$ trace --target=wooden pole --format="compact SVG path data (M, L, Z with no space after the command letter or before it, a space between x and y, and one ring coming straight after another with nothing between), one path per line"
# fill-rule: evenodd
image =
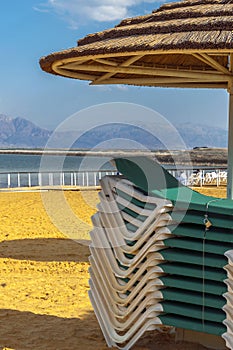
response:
M229 199L233 199L233 85L229 90L229 117L228 136L228 166L227 185L227 198Z

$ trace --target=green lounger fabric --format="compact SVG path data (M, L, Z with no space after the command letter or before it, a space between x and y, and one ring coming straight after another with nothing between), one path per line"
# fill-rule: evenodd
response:
M212 253L222 255L227 251L233 248L231 243L227 243L221 242L221 246L218 242L213 241L209 241L209 240L204 243L203 244L203 239L185 238L179 237L174 237L176 238L171 238L164 240L164 242L165 246L170 247L185 249L190 249L196 251L202 252L203 250L207 253Z
M222 324L208 321L202 322L199 320L182 316L178 315L170 314L166 314L158 316L163 324L172 326L176 325L177 328L189 329L190 330L202 332L221 336L222 334L226 332L226 327Z
M185 224L182 223L178 225L169 225L167 226L171 231L174 235L181 236L203 239L205 236L206 240L209 240L223 242L233 243L233 230L220 228L210 227L210 228L207 232L203 227L203 225L199 225Z
M211 213L223 214L233 216L233 201L228 199L221 199L203 195L183 185L158 163L150 158L144 157L129 157L127 158L116 158L115 163L118 170L121 173L129 180L145 193L152 194L156 196L170 200L180 208L187 208L187 206L191 209L205 212L208 205L208 212Z
M205 280L205 284L203 286L203 279L174 275L167 275L169 276L160 277L160 280L163 282L164 286L185 289L193 291L203 292L203 290L207 293L217 295L222 295L227 292L227 287L224 283L215 281L207 280Z
M203 258L203 253L185 249L167 248L169 249L160 250L159 252L163 257L165 260L170 261L182 262L195 264L199 265L203 265L203 260L205 264L205 265L214 267L223 268L226 264L227 266L227 259L225 256L221 256L216 254L206 253L205 252L204 259Z
M203 269L202 265L196 265L189 263L182 263L173 262L169 263L162 263L158 265L165 273L178 275L185 276L191 276L195 278L203 278L215 281L222 281L227 278L227 274L225 270L220 268L211 267L207 266Z
M183 223L190 223L200 225L202 224L204 228L204 221L206 212L194 210L188 210L187 212L181 211L173 211L171 214L172 219L176 222L178 223L182 222ZM213 227L218 227L222 228L233 229L233 217L231 216L220 214L222 215L215 213L208 213L208 219L211 223Z
M214 308L206 307L203 309L201 305L200 306L189 304L178 302L174 303L170 301L163 301L161 303L164 312L178 315L182 315L188 317L192 316L192 318L195 318L201 320L205 320L220 323L222 323L226 317L225 312Z
M175 288L165 288L161 290L160 290L163 296L163 300L176 301L192 304L195 305L202 305L203 303L203 293L201 292L197 292L191 291ZM226 302L225 298L221 296L218 296L205 293L205 299L204 297L205 306L218 309L222 309Z

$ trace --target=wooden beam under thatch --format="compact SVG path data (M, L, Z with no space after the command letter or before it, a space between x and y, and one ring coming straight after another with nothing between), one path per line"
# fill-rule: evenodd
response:
M115 66L120 67L125 67L129 66L135 62L137 61L145 55L139 55L137 56L133 56L126 60L126 61L119 65L118 64ZM94 80L95 85L96 84L99 83L104 80L108 79L116 74L111 72L103 74L101 77L100 77ZM91 86L93 84L92 82Z
M209 65L213 68L222 73L227 75L232 72L229 71L229 70L220 64L209 55L205 53L195 54L194 52L193 56L205 63Z
M117 64L119 63L111 61L106 59L100 58L94 58L92 59L98 63L104 64L106 65L115 66L115 67L119 65Z
M104 72L116 74L119 73L132 75L133 74L140 75L157 76L155 75L162 76L185 77L186 78L202 79L206 80L207 76L210 81L212 80L215 81L227 81L231 78L232 74L231 75L230 71L228 75L224 74L214 71L195 71L168 69L154 68L133 66L127 67L121 67L123 66L115 67L105 65L87 64L76 65L76 63L68 63L68 64L60 66L61 70L73 72L76 71L80 71L99 72L103 73Z
M53 66L53 70L58 74L64 76L73 78L83 80L87 80L91 81L95 79L96 79L96 75L87 74L80 72L73 72L73 74L71 74L71 72L66 71L60 68L60 67L56 62Z
M214 85L215 84L219 85L219 81L217 81L211 80L207 78L204 82L203 78L202 80L198 79L171 77L157 77L145 78L141 77L143 78L130 78L132 79L127 78L125 84L134 85L141 85L145 86L153 84L155 84L159 86L159 84L171 84L169 85L178 84L189 84L189 85L193 84L193 88L197 83L197 85L201 83L210 86L210 84ZM108 78L110 79L103 80L99 83L95 81L92 82L91 85L112 84L122 84L123 79L117 78ZM222 88L222 83L221 86Z

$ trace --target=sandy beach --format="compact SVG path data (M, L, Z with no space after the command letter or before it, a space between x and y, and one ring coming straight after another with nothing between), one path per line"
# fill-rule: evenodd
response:
M89 251L86 240L91 229L91 222L90 218L96 211L95 207L98 202L98 191L63 191L63 197L75 216L78 216L79 225L74 220L73 227L68 226L72 232L79 231L75 238L83 239L84 245L71 239L53 224L44 207L43 202L50 203L52 209L59 208L58 216L62 222L66 213L63 209L59 191L43 192L42 198L40 192L0 192L0 199L1 208L0 217L0 317L0 350L103 350L108 349L106 345L88 297L88 261ZM137 350L157 349L162 350L171 350L206 349L202 346L185 343L174 343L174 335L168 333L166 329L164 335L157 332L147 332L132 349ZM203 188L202 193L224 197L227 189L221 188L207 189ZM55 207L51 203L57 203Z

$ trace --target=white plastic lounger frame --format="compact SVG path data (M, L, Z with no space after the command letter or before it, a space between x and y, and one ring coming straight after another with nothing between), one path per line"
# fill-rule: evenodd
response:
M166 228L161 228L157 230L152 231L153 235L148 241L148 243L143 246L140 251L136 251L132 248L126 249L127 246L126 243L122 246L120 244L121 240L118 241L120 233L118 235L118 229L114 230L114 234L112 236L112 231L109 227L108 229L102 227L99 213L92 217L93 225L98 228L95 232L95 228L92 232L91 230L91 237L93 241L92 247L96 247L105 248L109 248L113 249L115 259L118 259L123 265L127 266L131 266L142 260L142 258L147 254L149 247L153 251L157 251L161 249L166 248L162 240L173 236L172 235L168 236L170 231ZM132 258L126 258L125 253L136 255Z
M109 332L105 330L109 329L108 328L108 324L107 327L101 318L97 316L98 320L104 336L109 347L114 346L122 350L129 350L145 332L160 329L158 328L162 326L162 324L161 320L157 317L153 318L148 321L139 329L137 333L134 334L131 339L126 340L122 337L119 341L109 336ZM91 292L89 292L89 296L93 306L95 308L96 304ZM98 316L98 309L94 310ZM127 343L123 346L119 346L123 343Z
M120 265L124 265L121 267L117 261L115 255L110 247L105 246L105 248L99 248L99 246L95 247L97 246L91 244L90 247L91 252L95 250L96 250L96 253L101 255L101 257L104 261L106 268L109 268L116 276L121 277L127 277L132 274L135 269L136 268L140 268L143 263L143 261L146 257L147 261L152 255L154 257L153 253L154 253L159 250L157 248L162 246L159 241L157 247L156 244L152 246L143 254L137 260L135 259L133 260L131 265L127 266L122 264ZM96 244L98 244L97 238L96 240ZM95 237L96 239L96 235L94 235Z
M171 218L169 214L162 214L158 217L154 216L154 222L148 227L142 227L144 226L139 227L137 231L130 234L130 237L126 236L129 231L125 225L120 227L116 225L116 216L111 214L107 214L103 212L98 212L99 218L101 222L100 226L104 227L107 233L109 233L109 240L111 240L113 246L117 245L118 246L126 246L127 252L131 252L139 250L144 243L148 241L148 240L153 233L154 235L159 228L164 228L163 232L171 235L172 234L166 226L172 222ZM135 242L133 246L130 246L128 242L133 241Z
M105 201L112 203L119 212L119 207L115 204L122 201L126 204L125 207L133 209L137 213L141 215L148 216L148 212L159 210L163 207L166 212L172 211L173 207L172 203L170 201L155 197L147 196L143 195L131 185L126 186L122 184L118 181L114 181L111 177L104 177L101 182L102 191L100 193L104 195ZM141 202L141 203L153 205L153 209L148 209L138 206L130 201L128 201L124 198L117 194L116 187L133 199L133 198Z
M157 315L161 314L163 311L162 305L158 303L147 305L143 307L139 304L137 309L126 317L125 319L123 318L120 320L116 318L109 306L108 302L99 294L99 290L92 285L92 281L90 281L91 290L92 294L95 299L97 304L100 311L100 315L104 318L106 315L106 321L114 330L119 331L125 332L132 327L137 323L139 325L146 321L145 320L149 318L154 317L154 312Z
M118 333L113 323L113 319L110 314L107 313L102 303L103 301L98 298L98 294L91 291L92 296L95 300L95 305L97 305L98 311L103 323L108 330L108 336L113 342L118 343L123 343L130 340L134 336L138 333L143 326L150 320L149 324L155 324L153 320L158 317L162 313L159 311L157 311L155 306L150 306L136 321L132 323L127 321L126 320L125 326L119 327L121 332L125 332L123 335ZM130 327L127 327L128 323Z
M91 286L90 296L104 335L109 346L121 343L130 342L122 348L127 349L149 328L155 329L154 320L151 324L151 317L157 319L156 323L161 324L160 320L157 317L161 311L158 312L156 305L161 299L162 293L157 290L164 285L158 277L165 274L160 267L156 265L164 261L161 255L155 252L165 247L162 238L165 239L171 236L171 231L162 227L172 220L167 212L171 210L163 207L158 208L158 200L155 201L156 209L151 210L139 208L135 205L131 205L131 210L141 215L147 216L144 222L136 219L124 213L125 217L138 226L137 232L129 232L126 227L124 221L119 214L119 208L114 208L114 205L103 192L100 195L101 203L98 207L101 212L93 216L92 220L95 229L91 232L92 243L90 248L92 255L90 258L91 265L90 272L90 288ZM120 221L126 233L126 238L119 229L119 221ZM134 257L130 259L125 257L125 253L135 253ZM127 245L127 238L134 240L134 246ZM121 269L116 259L123 265L130 267L126 270ZM148 199L140 193L140 200ZM123 335L117 334L116 330L126 333ZM117 209L117 215L107 214L113 212ZM128 277L128 282L122 280L122 277ZM120 205L126 204L124 198ZM114 274L114 270L121 275ZM155 221L156 215L159 218ZM142 313L145 308L147 311ZM102 246L106 248L98 248ZM142 262L146 257L146 261ZM129 296L126 292L130 292Z
M121 200L121 198L125 200L125 198L123 198L117 193L117 189L129 196L129 198L135 199L142 203L147 204L153 205L155 208L159 206L160 207L166 207L166 211L174 209L171 201L161 198L153 196L147 195L142 194L131 182L117 178L116 176L104 176L100 181L101 186L102 190L107 197L109 202L118 202L118 199ZM136 205L131 202L127 200L127 205ZM141 208L141 213L146 212L147 209Z
M125 239L140 238L144 234L145 230L153 230L156 224L154 221L155 218L160 218L161 216L165 220L170 220L171 222L171 217L168 212L164 211L162 207L155 210L151 212L150 216L143 222L136 219L126 213L121 212L118 207L114 209L114 205L103 198L103 194L101 192L99 198L100 196L101 202L96 206L100 213L100 215L104 215L106 219L105 226L107 227L118 228L118 230L121 230L121 234ZM130 231L126 226L124 219L126 220L138 228L136 232ZM111 224L107 221L110 220ZM166 223L164 221L164 226Z
M158 201L162 202L169 206L173 207L172 203L168 200L161 198L153 196L148 195L144 195L133 183L126 179L120 176L114 175L116 176L104 176L100 181L101 186L104 191L106 182L108 183L112 190L111 193L114 189L114 193L116 193L115 189L118 189L125 193L131 197L136 199L144 203L148 203L153 204L157 206L158 205Z
M101 264L106 272L107 273L113 275L117 278L137 278L143 274L147 270L151 268L156 266L157 264L161 263L161 261L156 259L155 253L149 253L146 259L143 263L140 260L139 264L134 264L127 269L121 269L120 266L117 270L117 264L118 265L111 250L109 249L103 249L99 248L95 249L94 248L90 246L90 248L92 255L94 259L101 262ZM113 265L115 269L116 267L116 273L112 268ZM158 272L162 269L158 268Z
M153 305L155 301L157 302L162 299L162 295L161 291L157 290L158 286L153 284L151 288L146 288L141 294L136 296L130 303L122 304L118 304L113 298L109 289L103 284L101 284L102 280L97 278L95 274L90 267L90 274L93 288L97 288L103 297L103 298L107 300L111 306L111 310L116 318L123 319L129 315L140 305L146 306ZM151 284L151 282L148 283Z
M127 282L115 276L112 272L105 268L104 264L102 264L100 257L96 254L95 254L91 256L95 262L96 268L101 269L101 274L103 277L103 281L106 277L111 284L113 289L119 292L125 293L133 287L135 283L139 283L144 284L151 279L164 275L164 272L161 272L157 271L162 269L156 267L155 265L161 262L161 261L154 260L152 256L149 262L146 266L142 266L136 273L128 276L129 281ZM152 263L154 263L154 268L152 264Z
M167 234L168 230L161 228L157 231L156 229L155 233L142 248L142 249L136 252L129 250L125 250L126 246L119 246L118 244L114 247L112 242L109 241L108 236L108 231L101 227L98 228L91 231L90 235L92 239L91 247L95 249L101 248L102 249L106 249L106 255L108 255L111 262L112 261L117 259L122 265L130 267L134 265L139 264L149 253L156 252L162 249L167 249L163 241L168 238L172 237L172 235ZM98 216L97 214L94 219L94 224L100 224ZM134 256L131 258L127 258L124 253L129 253ZM113 262L113 267L116 264Z
M95 275L95 279L97 283L101 289L106 292L107 287L110 294L109 295L109 300L110 302L118 305L125 306L129 305L132 301L140 300L149 293L154 292L156 292L164 286L163 282L158 278L151 280L149 280L147 284L142 286L136 286L138 287L131 290L129 295L121 293L117 293L116 291L112 290L110 284L105 281L102 280L101 276L96 268L93 263L93 265L90 269L90 273L91 279L93 279ZM141 293L139 296L139 292Z
M160 278L162 274L155 271L152 271L147 277L147 279L143 277L140 281L139 279L137 286L133 287L132 288L129 284L129 288L125 287L125 285L121 285L120 282L118 287L115 283L114 289L113 287L110 280L105 278L108 276L98 269L101 268L96 263L94 259L92 257L91 264L92 264L90 270L92 274L98 274L99 278L98 284L101 280L101 284L100 287L104 286L104 287L108 288L111 293L110 297L112 302L114 302L118 304L126 304L127 301L130 302L136 297L137 297L137 293L142 292L142 289L146 291L148 286L150 286L150 281L155 281L157 286L158 286L156 290L158 290L162 283L159 279ZM130 294L126 293L130 292Z

